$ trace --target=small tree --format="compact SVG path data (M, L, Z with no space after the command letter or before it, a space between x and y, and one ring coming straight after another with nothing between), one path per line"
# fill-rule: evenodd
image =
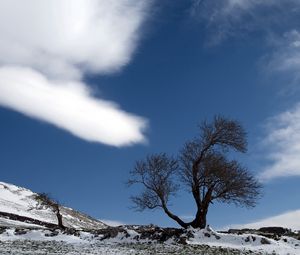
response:
M191 226L195 228L205 228L209 205L215 201L227 203L233 203L240 206L254 207L260 194L261 186L251 173L244 167L240 165L237 161L228 159L227 152L231 149L245 154L247 145L245 132L241 125L236 121L217 116L212 123L203 122L200 126L200 136L186 143L180 153L177 160L162 153L148 156L145 160L137 161L134 168L130 173L129 185L140 183L144 188L141 194L131 197L136 209L140 210L160 208L171 218L184 228ZM197 208L194 220L190 222L185 222L169 210L168 205L171 196L175 194L179 187L178 181L186 186L193 197Z
M49 208L54 212L57 218L58 223L58 227L61 229L65 229L65 227L63 224L62 218L62 214L60 212L60 203L57 201L56 201L49 196L49 194L45 193L38 193L40 194L36 194L35 197L36 201L38 202L36 208L40 209L45 208L43 207Z

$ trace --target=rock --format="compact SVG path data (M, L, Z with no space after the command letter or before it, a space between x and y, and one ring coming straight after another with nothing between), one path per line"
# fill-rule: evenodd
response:
M14 234L17 235L23 235L27 233L27 230L25 229L15 229Z
M208 237L212 237L211 236L210 234L205 232L204 235L204 236Z
M185 237L180 237L178 243L181 244L186 245L187 243L187 238Z
M230 229L226 232L225 233L233 234L237 234L240 235L246 233L251 233L255 230L246 228L244 229Z
M194 238L194 235L192 231L188 231L187 230L186 235L188 239L193 238Z
M49 233L46 233L45 236L47 237L51 237L56 236L60 233L58 231L54 230Z
M7 228L5 227L0 227L0 234L4 233L5 232Z
M264 233L269 233L273 234L280 235L280 236L285 234L289 232L289 229L281 227L264 227L257 230Z
M215 233L212 233L212 235L218 240L222 238Z
M92 232L95 236L102 236L100 240L104 240L109 238L113 238L117 236L119 232L123 232L124 230L123 228L119 227L110 227L103 229L99 229Z
M79 236L80 236L80 232L77 230L73 228L67 228L65 229L64 229L63 233L70 235Z
M271 243L268 239L264 238L261 239L261 244L271 244Z

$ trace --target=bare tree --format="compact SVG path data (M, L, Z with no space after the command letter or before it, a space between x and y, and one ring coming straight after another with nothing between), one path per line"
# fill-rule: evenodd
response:
M170 157L163 153L149 156L143 161L137 161L135 167L130 173L131 177L128 182L129 185L136 184L138 183L143 185L144 189L140 195L131 197L136 209L142 211L146 209L151 209L162 208L167 215L174 220L183 227L187 227L183 221L177 216L171 213L168 208L167 205L171 196L175 194L178 189L178 185L175 184L174 177L178 169L178 165L177 160Z
M260 195L261 186L251 173L244 167L240 165L237 161L228 159L227 154L231 149L245 154L247 145L246 134L241 125L236 121L217 116L211 123L203 122L200 126L200 135L184 145L177 160L167 156L166 154L154 154L141 161L137 161L134 170L130 172L131 177L128 184L141 183L144 189L140 195L131 198L136 208L140 210L160 208L171 218L184 228L191 226L195 228L205 228L206 224L206 218L209 206L213 201L217 201L227 203L233 203L239 206L254 207ZM197 208L194 220L190 222L185 222L169 210L168 203L171 196L175 194L178 189L178 181L185 185L193 197Z
M57 218L58 223L58 227L61 229L65 229L65 227L63 224L62 215L60 211L60 203L51 198L49 194L45 193L40 193L35 195L35 198L38 203L37 204L37 208L40 209L46 207L46 208L50 208L55 214Z

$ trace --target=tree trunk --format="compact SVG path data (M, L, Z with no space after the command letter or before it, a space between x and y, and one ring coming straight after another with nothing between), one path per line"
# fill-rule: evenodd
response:
M192 222L191 225L194 228L198 228L203 229L205 228L207 223L206 220L206 214L202 214Z
M195 219L189 224L194 228L198 228L203 229L205 228L207 223L207 218L206 220L209 205L211 202L212 194L214 187L214 185L210 186L205 194L202 199L202 201L201 202L200 195L200 188L198 183L197 185L199 186L194 187L192 191L197 207L197 211Z
M190 226L190 224L188 223L186 223L180 219L180 218L169 211L165 203L163 202L162 201L162 206L164 211L169 217L175 221L182 227L186 229L186 228Z
M175 221L182 227L186 229L190 226L191 226L196 229L198 228L203 229L206 227L207 223L207 218L206 220L207 214L207 209L203 210L198 210L198 211L195 218L192 222L189 222L187 223L183 221L177 216L173 214L169 211L167 207L163 207L164 211L169 217Z
M198 211L195 218L190 224L193 228L197 228L204 229L206 227L207 221L206 216L207 218L207 213L208 209L206 208L202 209L198 210Z
M62 216L59 209L59 205L56 209L56 215L58 222L58 227L61 229L65 229L65 226L63 225Z

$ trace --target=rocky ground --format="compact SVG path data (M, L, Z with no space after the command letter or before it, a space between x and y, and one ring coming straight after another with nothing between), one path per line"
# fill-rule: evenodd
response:
M26 255L44 254L51 255L60 255L64 254L69 255L77 255L79 254L84 255L91 254L89 255L107 254L111 255L116 254L120 255L133 254L131 255L140 254L163 254L206 255L225 255L230 254L234 255L243 254L265 254L267 253L259 252L243 251L235 249L216 247L211 247L207 245L182 245L160 244L144 244L134 243L112 244L103 243L83 244L75 244L59 241L43 241L21 240L15 240L13 241L4 241L0 242L0 254L5 255L11 254Z
M300 254L300 243L296 232L294 238L284 234L293 233L283 229L239 230L229 230L236 233L223 233L205 230L187 230L171 228L162 228L151 226L123 226L91 231L72 229L61 230L52 228L20 228L4 227L0 228L0 254L28 254L33 255L37 254L60 255L65 254L69 255L86 254L94 255L103 254L141 254L197 254L201 255L246 254ZM258 232L263 235L257 235Z

